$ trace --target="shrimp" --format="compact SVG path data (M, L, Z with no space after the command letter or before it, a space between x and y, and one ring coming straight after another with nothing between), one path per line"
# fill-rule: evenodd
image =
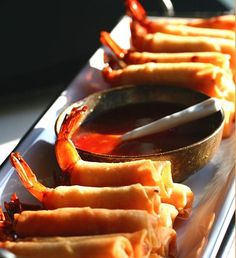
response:
M150 213L158 213L160 204L159 187L145 187L140 184L136 184L128 186L116 187L86 187L77 185L69 186L59 186L55 188L47 188L38 181L35 175L23 158L21 157L19 153L12 153L10 157L13 165L18 173L20 179L27 190L42 203L44 208L49 209L53 209L65 207L84 207L88 206L94 208L121 209L137 209L146 210Z
M217 16L209 18L181 19L182 18L175 19L161 18L149 20L147 16L145 10L138 0L126 0L125 2L127 15L131 16L135 20L139 22L145 26L150 33L156 32L161 30L166 33L184 33L185 35L189 33L191 34L212 35L220 37L226 37L233 38L235 37L234 33L235 29L235 15L227 15ZM183 31L180 30L182 27Z
M170 63L191 62L206 63L210 63L219 67L229 72L230 74L230 63L229 65L230 56L228 55L217 52L194 52L172 53L162 53L144 52L140 52L130 49L122 49L112 38L108 32L102 31L100 35L100 40L102 44L110 48L115 55L116 55L118 59L124 61L126 65L133 64L141 64L149 62L160 63Z
M137 160L133 161L116 163L94 162L85 161L81 160L71 139L71 137L78 128L85 115L85 107L78 109L73 109L71 113L64 121L59 132L55 146L56 155L59 165L63 172L69 174L71 185L81 185L97 187L114 186L122 186L136 184L138 183L144 186L158 186L160 192L161 202L163 199L167 203L174 205L178 211L180 216L188 217L191 211L194 195L189 187L181 184L183 190L179 192L179 184L173 182L171 172L171 163L167 161ZM174 203L178 203L177 207Z

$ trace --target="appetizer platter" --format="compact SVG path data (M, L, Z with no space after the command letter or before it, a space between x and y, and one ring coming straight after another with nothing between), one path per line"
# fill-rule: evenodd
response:
M23 139L0 168L0 196L1 200L0 233L1 240L0 247L23 257L154 257L215 257L223 241L227 229L235 211L234 203L235 197L234 187L235 153L234 111L235 91L234 75L235 65L234 27L228 15L206 19L172 19L153 17L148 17L138 1L126 1L128 15L123 17L111 33L102 32L100 41L104 45L94 53L86 65ZM80 153L74 144L73 136L84 120L88 112L96 112L95 102L102 103L102 94L112 93L117 86L122 90L145 87L158 86L175 86L173 92L198 92L199 102L211 96L221 101L222 108L223 120L212 130L218 132L218 138L210 144L214 151L207 161L183 178L176 180L172 161L141 156L137 159L122 160L118 162L81 159ZM137 100L131 93L128 99ZM204 155L201 148L199 156ZM192 159L186 162L196 162Z

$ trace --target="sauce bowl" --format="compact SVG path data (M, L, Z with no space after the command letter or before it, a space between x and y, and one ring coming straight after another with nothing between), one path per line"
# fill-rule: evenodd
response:
M183 143L181 147L176 147L161 151L141 154L109 154L103 154L81 149L77 147L77 150L82 159L90 161L103 162L121 162L140 159L165 160L171 161L172 167L172 174L174 182L181 182L206 165L211 159L219 147L222 137L224 118L223 111L221 110L206 118L204 124L199 123L195 120L193 134L198 132L198 130L205 131L204 136L190 143ZM61 124L66 114L69 114L73 107L88 106L88 112L82 124L95 118L111 110L122 108L132 104L141 104L156 103L154 102L172 104L188 107L208 99L209 97L201 93L185 88L179 88L167 86L145 85L137 86L133 85L129 85L98 92L90 95L87 97L74 103L67 108L59 115L55 125L56 134L60 129ZM173 135L167 139L174 142L177 136ZM186 131L191 124L186 124ZM113 121L116 123L116 116Z

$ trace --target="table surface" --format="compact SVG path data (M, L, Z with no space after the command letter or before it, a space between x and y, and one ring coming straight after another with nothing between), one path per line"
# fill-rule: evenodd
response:
M0 166L2 163L15 147L21 139L40 117L48 108L59 95L61 91L61 86L54 86L56 87L47 88L23 95L24 94L14 95L4 96L4 99L0 97Z

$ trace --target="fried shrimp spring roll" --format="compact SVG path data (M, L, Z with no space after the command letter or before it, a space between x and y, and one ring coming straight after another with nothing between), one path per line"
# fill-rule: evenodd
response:
M63 172L67 174L70 178L70 183L73 185L78 184L78 185L99 187L114 186L124 186L139 183L145 186L158 186L162 192L162 194L168 196L166 189L172 185L171 168L171 163L168 161L139 160L126 162L114 163L96 162L82 161L71 139L72 136L79 127L85 117L86 111L86 106L79 109L73 109L63 122L59 132L55 146L55 150L58 163Z
M202 28L194 27L186 25L174 24L164 24L166 25L155 23L156 24L150 23L145 23L139 22L139 25L143 27L144 30L145 28L146 33L155 33L159 32L167 34L183 36L203 36L217 38L221 38L235 40L235 35L234 31L222 29L210 28ZM136 21L132 21L135 22L136 24Z
M136 184L134 185L118 187L86 187L74 185L75 186L65 187L61 186L51 190L53 191L46 192L47 196L47 201L44 203L47 208L52 209L62 207L83 207L88 206L94 208L121 209L133 209L146 210L150 213L158 213L160 201L160 199L158 187L145 187L140 184ZM68 203L68 198L70 200Z
M148 238L148 233L146 229L132 233L128 233L110 234L102 235L90 236L86 236L58 237L48 237L30 238L23 239L27 241L29 240L32 241L43 242L47 241L48 242L62 241L63 242L65 240L77 242L77 241L89 239L93 238L95 239L99 239L102 241L104 240L102 239L121 237L127 238L132 247L134 257L141 257L146 258L144 257L149 257L150 252L152 251L152 247Z
M145 186L158 186L165 195L165 186L162 180L162 175L170 173L170 162L166 161L139 160L138 160L137 161L133 161L118 163L110 163L88 162L82 161L77 163L75 168L79 173L73 173L71 179L71 184L77 184L95 186L121 186L134 184L139 183Z
M143 230L135 233L123 235L106 235L100 236L78 237L63 237L41 238L37 238L13 242L7 241L1 244L0 247L8 250L21 257L28 258L43 258L41 257L54 258L102 258L106 257L113 258L143 258L148 257L151 250L150 245L146 239L147 231Z
M194 27L203 28L210 28L217 29L230 30L235 31L235 26L236 22L235 15L234 15L228 14L230 15L214 16L216 17L205 18L181 19L166 19L162 18L154 21L159 25L171 24L178 25L186 25Z
M123 49L114 41L109 33L103 30L100 34L100 40L103 45L109 47L119 60L124 61L126 65L133 64L141 64L149 62L162 63L196 62L201 63L209 63L217 66L225 70L230 73L230 55L224 54L217 52L194 52L172 53L164 53L142 52L138 52L131 49Z
M136 32L138 31L132 28L132 43L136 50L142 52L146 51L147 52L157 52L162 53L160 52L172 53L177 52L175 53L182 52L219 52L230 55L230 61L231 69L235 69L235 41L228 39L218 38L199 36L180 36L167 34L158 32L153 34L149 33L146 34L142 32L142 33Z
M81 240L77 242L66 241L52 242L7 242L3 243L3 248L4 248L16 254L25 258L39 258L43 257L52 258L63 258L67 257L80 258L101 258L105 257L118 258L123 258L134 257L133 255L132 248L128 240L121 236L119 237L115 237L100 239L94 238Z
M229 65L230 56L228 55L217 52L195 52L173 53L163 53L141 52L130 52L129 57L128 59L127 57L127 64L140 64L149 62L164 63L179 63L183 62L185 63L190 62L205 63L209 63L217 66L227 71L230 71L230 63Z
M22 182L26 189L41 202L46 209L53 209L65 207L87 207L96 208L119 209L141 209L146 210L151 213L157 213L159 208L160 201L159 188L157 187L145 187L140 184L136 184L128 186L118 187L85 187L77 185L71 186L59 186L55 188L47 188L38 181L35 175L23 158L19 153L11 153L11 164L15 167Z
M144 230L132 233L127 233L91 236L79 237L55 237L29 238L23 239L15 242L11 241L7 241L0 244L0 247L8 250L17 255L20 255L26 258L34 257L35 258L42 257L55 258L62 258L66 257L71 258L85 258L96 257L100 258L109 257L113 258L126 257L138 258L163 257L176 257L176 235L174 230L168 229L161 229L160 233L163 237L157 247L153 249L148 239L146 230Z
M235 38L235 34L233 31L229 30L216 29L204 28L193 27L186 25L174 25L168 24L164 26L162 25L158 26L158 24L157 23L154 30L148 32L153 33L154 33L158 32L175 35L186 36L203 36L219 38L231 39L234 40Z
M84 168L82 163L78 169L80 169L81 176L86 176L86 181L90 182L90 185L107 185L112 184L113 186L126 185L130 185L134 181L139 182L145 185L150 185L148 184L158 186L160 196L162 201L172 204L176 207L179 212L179 215L188 217L189 212L190 213L193 201L193 194L190 188L186 186L181 187L183 191L179 191L178 183L173 183L171 173L170 164L169 162L165 162L145 160L141 160L139 161L125 162L126 168L123 163L112 163L106 165L106 163L84 163ZM141 181L144 174L146 175L146 179L148 178L155 181ZM104 178L98 178L100 174L104 174ZM122 167L128 173L122 173ZM105 166L109 169L106 172ZM129 164L131 165L130 169L128 168ZM94 176L94 180L92 179Z
M150 213L158 213L161 199L174 205L182 215L182 210L185 210L185 206L189 208L191 206L193 198L186 198L185 195L190 195L191 191L187 186L183 186L183 190L176 193L175 186L176 184L172 182L171 174L169 170L159 175L159 179L157 182L161 188L154 186L142 186L140 183L127 186L117 187L85 187L77 185L71 186L59 186L55 188L48 188L38 182L35 175L23 158L19 153L12 153L10 157L11 158L11 162L15 168L23 184L28 191L42 203L44 208L49 209L53 209L65 207L84 207L88 206L94 208L123 209L137 209L146 210ZM174 198L171 196L174 194Z
M24 211L19 214L15 214L14 223L14 230L18 236L23 237L50 236L78 236L93 235L117 233L131 233L145 229L148 231L148 238L151 242L153 246L157 246L157 233L160 227L160 220L158 216L149 214L145 211L137 210L125 210L93 209L85 207L86 208L62 208L54 210Z
M235 30L235 23L236 25L235 15L231 14L211 17L209 18L191 18L193 19L185 18L176 18L178 19L173 18L169 19L170 18L165 18L149 19L144 8L138 0L125 0L126 8L127 15L131 16L133 20L138 21L142 24L146 26L150 31L158 31L158 30L160 26L164 27L168 25L185 25L193 27L208 28L228 30Z
M190 52L223 52L220 43L228 44L228 48L233 48L233 41L229 40L206 37L184 36L172 35L158 32L153 34L147 33L148 34L136 32L133 28L132 33L132 43L136 50L141 52L146 51L146 52L167 53Z
M202 63L144 63L146 64L130 65L118 70L113 70L109 67L104 67L103 73L105 80L113 86L131 84L143 84L170 85L180 87L188 87L204 93L209 96L228 100L234 102L235 98L235 86L231 76L226 72L218 67L210 64Z
M163 226L163 220L161 220L159 216L149 214L145 211L135 210L114 210L102 209L80 208L60 208L62 209L51 210L29 211L24 211L19 214L15 214L14 230L18 236L22 237L71 236L100 235L98 234L127 233L133 233L142 230L147 230L147 238L152 248L152 251L154 251L165 257L168 257L169 252L174 249L176 238L176 232L171 228Z
M114 163L96 162L83 161L80 158L71 139L71 135L78 129L85 115L85 108L83 107L79 109L73 109L64 121L61 127L56 144L56 154L59 165L64 173L68 173L70 178L70 183L73 185L79 185L97 187L116 186L125 186L139 183L145 186L156 186L159 188L161 200L171 198L172 192L175 192L175 184L173 183L171 171L171 163L168 161L139 160L127 162ZM192 193L192 198L185 198L180 195L180 199L187 200L187 202L179 202L180 206L176 206L178 211L185 210L185 206L188 207L192 205L193 195ZM181 195L190 195L191 190L186 186L183 192L177 191ZM175 205L174 202L170 203Z

